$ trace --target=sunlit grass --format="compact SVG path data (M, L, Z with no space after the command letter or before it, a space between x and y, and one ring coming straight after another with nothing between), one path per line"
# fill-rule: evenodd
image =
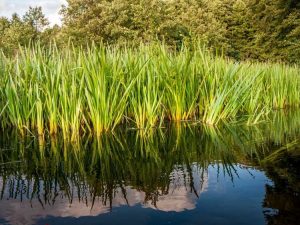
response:
M21 133L28 131L42 135L46 133L53 135L61 130L65 139L77 140L84 132L92 133L98 136L105 132L114 130L119 124L127 124L134 128L146 130L161 126L167 121L181 121L192 120L211 125L216 125L222 122L235 122L246 119L246 124L251 125L268 119L268 114L274 110L290 107L298 107L300 100L300 67L280 64L241 62L235 62L220 56L214 56L204 48L195 43L192 48L183 46L179 51L173 51L161 44L140 45L140 48L94 46L84 49L77 49L71 46L65 49L59 49L54 45L46 50L38 46L20 49L19 53L12 58L8 58L1 54L0 59L0 123L1 127L13 126L18 128Z

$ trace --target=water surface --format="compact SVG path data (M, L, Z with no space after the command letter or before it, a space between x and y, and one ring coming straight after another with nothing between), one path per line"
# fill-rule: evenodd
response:
M157 130L146 137L137 131L121 129L114 134L107 134L100 138L84 138L78 143L67 143L56 137L42 139L31 137L21 138L12 131L4 131L0 135L0 224L108 224L157 225L172 224L176 225L211 224L234 225L299 224L300 218L299 140L300 128L300 116L281 114L275 115L272 121L256 126L228 125L217 128L188 124L174 125L162 130Z

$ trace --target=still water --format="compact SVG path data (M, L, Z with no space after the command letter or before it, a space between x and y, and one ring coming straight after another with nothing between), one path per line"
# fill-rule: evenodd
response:
M47 137L43 139L31 137L21 138L11 130L0 133L0 224L39 224L43 225L68 224L78 224L87 225L100 224L163 225L167 224L182 225L202 224L207 225L263 225L267 224L284 225L300 224L300 177L299 173L300 153L300 118L299 113L287 114L282 112L274 115L273 119L257 126L225 125L217 128L200 126L196 124L175 124L164 129L154 131L146 136L138 131L120 129L114 134L107 134L100 138L83 137L80 142L69 144L57 138Z

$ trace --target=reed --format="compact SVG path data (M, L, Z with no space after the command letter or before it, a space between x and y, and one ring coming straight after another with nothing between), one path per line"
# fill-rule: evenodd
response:
M191 46L182 46L181 50L175 51L169 49L162 44L142 44L137 48L110 46L92 46L85 48L76 48L71 45L64 49L58 49L54 44L47 49L37 45L27 48L20 48L18 54L10 58L0 54L0 111L1 127L13 126L18 128L21 133L28 131L43 135L47 133L54 135L61 130L65 139L77 140L83 132L93 133L98 136L105 132L114 130L119 124L126 124L134 128L146 130L162 126L167 121L174 121L193 120L212 125L217 125L221 122L235 122L243 120L249 125L258 123L269 118L269 113L276 109L292 107L299 107L300 99L300 70L298 66L279 64L243 62L235 62L221 56L214 56L205 48L196 43Z

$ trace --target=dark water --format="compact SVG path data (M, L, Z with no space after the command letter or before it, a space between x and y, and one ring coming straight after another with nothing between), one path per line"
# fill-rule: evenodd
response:
M197 224L210 225L257 225L261 224L284 225L300 224L300 142L300 116L278 113L271 121L255 126L228 125L217 128L188 124L174 125L165 129L155 131L146 137L136 131L121 129L114 134L106 135L100 138L84 138L78 143L68 144L57 138L47 138L43 140L31 137L21 138L12 131L5 131L0 134L0 224L39 224L43 225L66 224L105 224L158 225L162 224L189 225Z

